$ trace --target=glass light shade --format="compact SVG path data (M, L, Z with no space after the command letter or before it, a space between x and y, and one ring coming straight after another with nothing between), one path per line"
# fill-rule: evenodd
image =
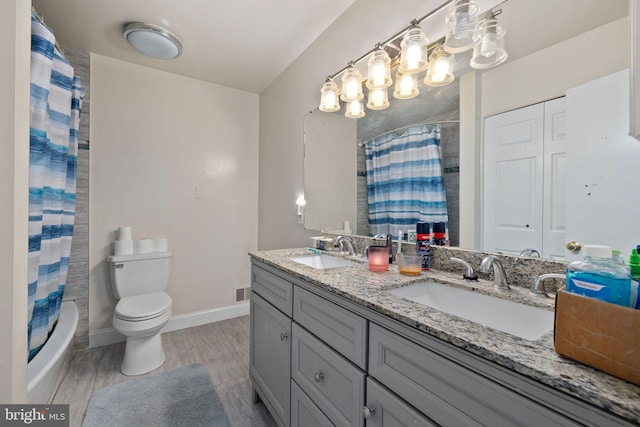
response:
M387 108L390 104L388 98L388 93L387 88L373 88L369 90L367 108L374 110L381 110Z
M429 58L429 67L427 71L424 83L431 86L444 86L454 82L453 67L453 55L446 52L442 46L437 46L432 52Z
M478 8L475 0L455 0L452 4L445 20L447 28L446 38L444 44L444 48L447 52L454 53L459 53L467 51L473 48L480 40L480 35L478 27Z
M356 101L351 101L347 103L345 115L348 118L360 118L365 116L364 108L363 103L359 100L354 100Z
M501 64L507 60L508 54L504 46L505 29L501 26L495 18L491 18L483 21L480 25L480 32L482 36L481 42L474 47L473 56L470 62L471 67L477 69L487 69L492 68Z
M393 82L392 83L390 68L390 58L387 52L381 49L378 49L372 53L368 61L368 75L366 84L368 88L387 88L391 86Z
M352 66L345 71L342 77L342 87L340 97L344 102L359 101L365 97L362 88L362 82L363 78L360 72L357 68Z
M400 63L398 68L401 73L406 74L412 74L424 71L428 67L427 56L427 49L428 45L427 38L423 32L419 27L413 27L405 34L401 43L401 48Z
M395 86L393 96L397 99L409 99L414 97L418 95L419 91L417 87L417 74L403 74L397 71L395 78Z
M138 22L133 22L124 26L123 31L123 36L130 45L140 52L148 56L161 59L173 59L179 57L182 51L182 47L180 42L175 35L163 28L155 25Z
M326 112L334 112L340 110L339 97L339 88L332 79L328 79L323 86L321 90L321 99L319 107L320 110Z

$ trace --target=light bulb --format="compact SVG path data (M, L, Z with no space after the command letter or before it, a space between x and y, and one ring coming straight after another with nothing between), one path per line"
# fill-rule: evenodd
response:
M369 94L367 105L368 108L374 110L381 110L386 108L390 105L388 99L387 88L376 88L374 89L370 89Z
M364 116L365 115L364 111L364 107L361 101L357 100L353 101L348 102L346 111L345 116L349 118L359 118Z

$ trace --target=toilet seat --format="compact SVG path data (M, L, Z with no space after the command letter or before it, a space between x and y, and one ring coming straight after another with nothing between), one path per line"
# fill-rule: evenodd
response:
M159 292L155 293L145 294L122 298L117 304L115 309L114 316L121 320L133 322L149 320L161 316L171 308L172 300L170 296L164 292Z

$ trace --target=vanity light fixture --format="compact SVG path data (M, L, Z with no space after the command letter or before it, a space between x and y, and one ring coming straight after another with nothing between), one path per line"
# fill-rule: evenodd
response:
M475 0L454 0L454 1L447 15L446 20L447 32L444 44L444 50L450 53L458 53L465 52L471 49L480 42L480 34L478 26L478 7Z
M507 60L508 54L504 46L504 36L506 31L493 15L480 23L480 31L482 38L481 42L474 47L473 56L470 62L471 67L477 69L489 69L498 66Z
M361 100L355 100L347 103L345 115L348 118L360 118L365 116L364 108L363 104Z
M368 75L366 84L369 89L386 88L390 87L392 83L390 68L391 61L387 52L378 44L375 51L371 55L368 61Z
M444 86L454 82L453 67L453 55L445 51L444 46L437 46L431 53L429 57L429 67L425 76L424 83L430 86Z
M390 104L388 98L388 88L370 88L368 96L367 108L374 110L381 110L387 108Z
M401 43L400 63L398 69L404 74L412 74L421 72L427 69L428 63L427 53L428 43L427 38L417 22L418 21L414 21L414 26L406 32Z
M340 99L348 103L354 101L361 101L364 97L362 86L363 79L361 73L352 63L349 68L344 73L342 77L342 85Z
M304 197L304 195L299 195L296 201L296 214L298 218L298 223L303 224L304 222L304 209L306 205L306 201Z
M359 118L365 115L363 103L362 75L355 65L369 56L366 86L369 90L366 107L374 111L389 107L387 88L393 85L391 69L397 66L393 96L397 99L410 99L419 94L417 74L427 69L424 83L431 86L444 86L454 81L453 69L455 53L465 52L473 48L473 57L470 63L471 67L478 69L492 68L504 62L507 58L507 53L504 47L504 29L494 18L502 12L496 6L479 16L476 0L448 0L421 18L412 20L409 25L385 41L377 43L375 47L337 72L329 76L321 90L321 101L319 109L326 112L332 112L340 110L339 99L346 103L346 117ZM420 26L422 22L443 10L449 7L446 20L447 28L447 36L429 46L425 35ZM342 73L342 86L340 91L332 80ZM398 53L390 56L392 50Z
M340 92L337 85L332 78L327 78L327 79L321 90L321 100L319 108L321 111L328 112L334 112L340 110L339 96Z
M409 99L415 97L419 94L418 85L417 74L403 74L397 70L396 75L396 81L393 96L397 99Z
M160 59L173 59L179 57L182 51L182 46L177 37L167 30L161 27L155 25L139 22L134 22L125 25L123 28L123 35L126 41L133 47L140 52L148 56Z

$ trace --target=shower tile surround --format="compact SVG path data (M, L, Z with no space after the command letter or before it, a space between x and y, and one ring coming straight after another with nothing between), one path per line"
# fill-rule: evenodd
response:
M399 275L396 265L390 266L388 273L370 273L366 267L352 266L329 270L317 270L289 260L310 252L302 248L250 252L252 258L277 268L323 290L367 308L504 367L559 391L574 396L595 406L625 418L632 423L640 423L640 387L557 355L553 346L553 335L551 331L536 341L528 341L490 328L480 327L475 323L405 300L391 296L385 291L428 278L463 284L461 265L449 265L448 256L457 256L470 261L475 268L483 254L478 252L436 246L433 251L433 267L460 272L460 279L454 279L450 274L433 269L420 277ZM552 309L555 300L548 298L534 298L521 286L530 286L529 279L542 272L559 272L565 263L544 260L503 256L513 289L508 298L514 301ZM358 251L372 240L368 238L352 236ZM498 291L475 289L481 292L495 295ZM414 246L410 244L402 246L410 253Z
M89 179L89 127L90 105L90 52L67 46L62 46L65 58L70 62L74 69L76 75L80 77L84 91L80 123L76 178L76 210L68 276L63 299L65 301L74 300L79 310L79 321L74 340L74 349L84 349L89 347L89 332L88 328L89 310L88 298L89 294Z

